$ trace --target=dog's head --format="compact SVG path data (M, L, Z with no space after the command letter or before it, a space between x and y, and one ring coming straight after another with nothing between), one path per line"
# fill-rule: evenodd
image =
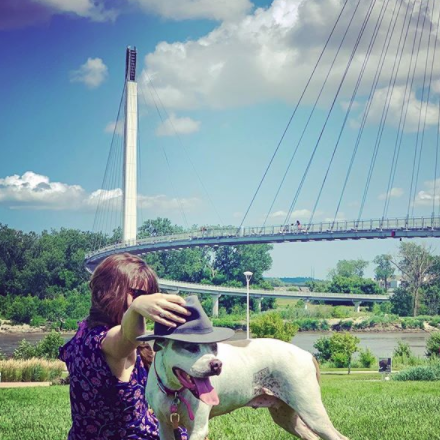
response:
M221 373L222 363L217 357L217 343L198 344L171 340L160 339L155 342L154 348L155 352L160 350L163 357L164 365L168 373L172 372L182 386L186 387L198 399L209 405L217 405L219 401L216 391L211 384L210 377Z

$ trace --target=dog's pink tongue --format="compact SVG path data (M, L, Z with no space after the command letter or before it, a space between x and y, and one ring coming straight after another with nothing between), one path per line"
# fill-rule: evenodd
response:
M197 389L200 400L205 403L209 405L219 405L219 399L217 394L215 390L212 386L210 382L209 378L202 379L193 377L193 380Z

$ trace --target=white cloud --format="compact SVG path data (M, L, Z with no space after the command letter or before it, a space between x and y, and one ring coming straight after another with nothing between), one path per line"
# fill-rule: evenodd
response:
M108 76L108 68L103 62L101 58L88 58L86 62L77 70L70 72L70 82L81 82L85 84L88 88L96 88L100 86Z
M440 177L439 179L426 181L424 183L425 189L418 192L415 199L415 205L422 206L432 206L434 200L435 207L439 205L440 197Z
M402 125L406 114L405 127L405 132L417 132L418 129L423 130L426 112L426 127L438 125L439 109L437 103L426 103L427 96L427 92L425 92L423 103L416 96L415 90L405 95L405 86L394 87L394 89L387 98L388 88L377 89L373 97L368 119L369 123L378 123L382 117L384 106L388 99L389 105L387 116L387 124L399 127L399 122L402 117ZM419 125L419 118L420 120L420 128Z
M20 176L18 175L9 176L0 179L0 204L7 205L12 209L49 209L53 210L72 209L77 209L82 203L86 195L82 187L77 185L70 185L58 182L50 182L48 177L29 171Z
M89 194L80 185L71 185L59 182L51 182L49 177L29 171L20 176L14 175L0 178L0 205L6 206L10 209L35 210L61 210L94 211L98 205L105 205L106 209L117 210L122 209L122 191L119 187L111 190L99 189ZM197 198L170 198L165 195L158 195L150 196L138 194L138 208L157 210L165 213L182 209L190 210L200 205L201 200Z
M201 122L193 120L189 117L178 118L173 112L169 118L159 125L156 131L156 136L173 136L181 134L190 134L199 131Z
M397 198L401 197L404 193L404 191L402 188L394 187L387 193L383 193L378 196L379 201L380 200L384 200L388 198Z
M31 0L34 2L46 7L54 13L67 13L74 14L81 17L89 18L94 21L101 21L114 20L118 14L116 10L112 9L107 9L104 1L96 0Z
M130 0L130 2L139 6L148 13L153 13L169 19L177 20L192 19L209 19L221 21L226 21L236 20L242 16L251 9L252 3L248 0L174 0L170 1L164 0Z
M114 122L109 122L106 126L104 130L107 133L111 133L111 134L115 133L118 135L123 135L124 131L124 122L122 121L116 121L118 122L112 121Z
M138 195L138 204L139 208L150 209L156 209L164 211L184 209L185 210L192 209L196 207L201 203L200 199L194 197L192 198L170 198L164 195L147 196L143 195Z
M85 18L98 22L115 20L119 12L114 9L106 7L105 0L1 0L0 5L0 30L20 28L44 23L50 21L52 16L62 14Z
M309 219L312 213L310 210L306 209L299 209L301 210L296 210L292 212L291 217L291 219ZM269 215L269 218L278 219L285 219L288 213L286 211L280 210L275 212L274 212Z
M285 101L292 105L296 103L305 85L339 12L344 4L344 0L275 0L268 8L259 8L242 19L233 22L225 21L212 31L199 39L173 43L161 42L145 59L145 73L154 81L155 87L165 107L171 109L220 108L249 105L275 99ZM366 15L370 2L360 2L359 8L323 93L320 105L325 106L332 99L341 79L363 19ZM336 32L337 36L331 40L303 102L308 103L313 102L326 76L341 39L342 32L347 26L357 2L348 2ZM389 7L386 13L359 89L359 96L365 97L369 91L378 65L387 30L386 23L390 23L393 8ZM339 96L342 107L346 106L358 77L374 27L368 25ZM403 24L406 6L405 1L401 9L389 53L386 59L378 86L382 89L388 85L396 51L399 34ZM413 90L420 90L424 72L424 61L427 49L427 38L423 38L419 54ZM405 48L396 83L397 88L404 86L410 62L411 48L409 42ZM370 19L373 24L378 21L381 2L377 2ZM417 22L413 19L407 41L412 42ZM428 110L428 125L436 115L431 105ZM440 77L440 64L434 63L434 78ZM439 6L436 1L434 16L436 18ZM429 30L429 17L424 26ZM392 105L397 106L397 94ZM411 113L409 121L415 119Z

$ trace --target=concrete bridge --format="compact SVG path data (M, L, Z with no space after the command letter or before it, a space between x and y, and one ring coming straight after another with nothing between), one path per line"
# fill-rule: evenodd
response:
M307 305L310 300L339 302L352 302L355 307L355 311L359 312L361 303L366 302L385 302L390 300L389 294L381 295L353 294L302 291L294 292L278 290L271 291L251 289L249 292L250 296L256 299L259 311L261 311L261 302L262 298L280 298L301 299L305 301L305 307L307 310ZM167 292L208 294L213 297L213 317L217 317L219 309L219 298L223 295L238 296L246 298L247 294L246 288L237 288L191 283L160 279L159 282L160 289Z

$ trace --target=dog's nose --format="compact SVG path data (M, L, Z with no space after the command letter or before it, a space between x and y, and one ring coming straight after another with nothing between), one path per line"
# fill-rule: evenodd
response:
M211 372L215 374L215 375L219 375L221 372L222 367L222 363L220 360L216 359L214 361L213 359L210 363Z

